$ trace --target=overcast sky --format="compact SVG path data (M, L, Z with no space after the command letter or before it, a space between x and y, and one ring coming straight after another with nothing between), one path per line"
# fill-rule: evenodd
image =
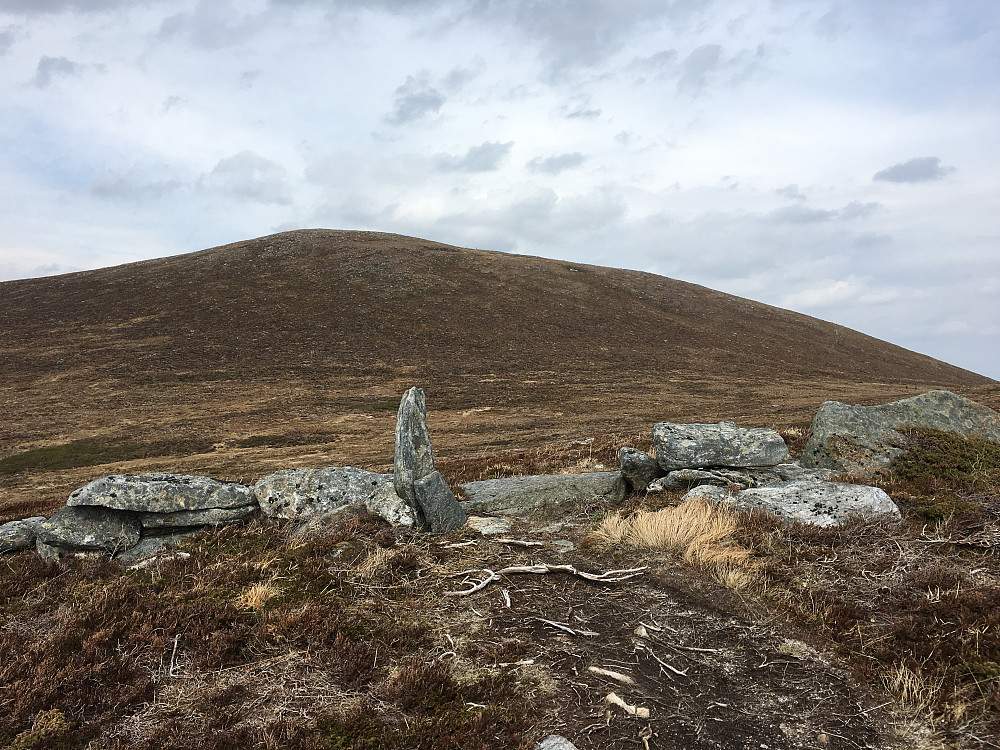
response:
M1000 3L995 0L365 0L0 0L0 280L54 274L185 252L292 228L318 227L391 231L461 245L651 271L834 321L1000 380Z

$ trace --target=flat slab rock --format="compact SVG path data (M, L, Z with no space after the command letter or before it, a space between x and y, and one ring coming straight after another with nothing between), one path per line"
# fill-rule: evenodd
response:
M788 454L788 449L780 435L772 430L760 428L743 429L731 422L708 424L679 424L664 422L655 425L653 429L653 441L656 460L661 469L667 472L679 469L713 467L766 467L776 465L784 461Z
M13 521L0 525L0 553L15 552L35 547L37 530L39 525L47 519L43 517L32 517Z
M416 522L416 516L408 503L398 496L394 488L393 475L376 473L349 466L318 469L281 470L263 478L252 487L253 494L263 513L268 516L289 519L306 519L340 512L351 505L362 504L370 511L396 526L413 527Z
M140 540L140 525L136 513L98 507L80 507L64 506L50 518L38 525L36 543L67 551L88 551L121 552L135 546Z
M935 390L917 396L877 406L853 406L834 401L824 402L813 419L811 431L800 461L804 467L819 467L862 474L870 473L888 466L892 459L901 452L899 431L911 428L930 428L968 437L978 437L1000 442L1000 413L949 391Z
M734 503L742 507L762 509L775 514L787 521L798 521L823 526L842 525L850 515L886 515L899 518L900 512L897 506L882 489L867 486L811 480L786 482L768 487L752 488L733 493L714 485L704 485L697 487L686 494L684 500L701 497L718 504Z
M187 529L193 527L216 526L226 525L239 522L244 520L258 511L257 504L235 508L215 508L203 510L179 511L172 513L150 513L144 512L139 514L139 520L143 530L153 530L165 532L172 529Z
M95 506L124 511L165 513L222 508L238 508L253 505L255 501L250 487L233 482L225 482L206 477L157 472L138 475L112 475L97 479L71 493L66 506Z
M467 483L460 485L468 499L460 503L467 514L486 513L500 515L521 515L529 512L536 507L597 499L618 503L623 501L627 493L627 487L621 471L577 474L555 475L544 475L486 480Z

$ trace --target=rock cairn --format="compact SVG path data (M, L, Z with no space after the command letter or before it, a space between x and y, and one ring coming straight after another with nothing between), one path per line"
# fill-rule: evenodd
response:
M826 401L817 412L801 462L786 462L788 451L782 437L772 430L739 428L735 423L699 424L657 423L653 429L654 456L627 446L619 451L620 471L522 477L463 483L466 499L460 503L434 464L423 390L413 387L403 395L397 417L394 474L379 474L348 466L277 471L251 486L208 478L166 473L106 476L95 480L71 493L65 505L50 518L32 517L0 525L0 554L34 548L47 558L69 554L110 554L125 562L140 560L208 527L239 523L259 512L269 518L295 520L317 529L348 507L360 504L393 525L442 533L464 525L472 512L498 516L522 515L538 507L595 501L617 504L632 490L647 492L689 488L686 498L698 496L718 502L765 510L788 520L825 525L841 524L852 514L900 515L895 503L879 488L828 481L834 471L850 471L860 475L882 469L902 450L899 430L924 427L1000 441L1000 413L944 390L870 408ZM492 520L476 516L475 528L492 528Z

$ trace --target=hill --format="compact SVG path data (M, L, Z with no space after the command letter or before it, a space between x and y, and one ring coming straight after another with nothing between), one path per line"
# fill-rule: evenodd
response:
M376 469L391 460L392 425L399 394L412 384L426 387L438 448L446 460L489 451L519 450L616 431L646 431L653 421L733 419L762 424L806 423L823 399L880 402L933 387L949 388L996 405L995 381L833 324L683 282L644 273L449 246L393 234L302 229L188 254L55 277L0 283L0 392L7 412L0 426L0 461L16 457L17 472L0 478L0 510L14 502L19 510L57 508L66 494L100 466L115 471L172 468L245 480L287 464L353 463Z

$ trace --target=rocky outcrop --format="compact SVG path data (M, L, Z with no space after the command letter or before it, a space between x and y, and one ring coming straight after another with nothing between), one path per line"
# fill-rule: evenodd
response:
M887 467L893 458L902 451L899 431L911 428L931 428L968 437L980 437L1000 442L1000 413L951 392L937 390L896 402L875 406L853 406L833 401L824 402L813 419L811 432L800 462L804 467L817 467L860 474L870 473Z
M748 429L740 428L730 422L711 424L677 424L664 422L654 425L653 440L656 460L660 468L667 472L679 469L713 467L768 467L781 463L787 457L788 449L780 435L772 430L757 428Z
M439 533L450 531L464 524L467 519L467 515L439 471L434 471L414 483L416 499L426 523L432 532Z
M32 517L13 521L0 525L0 553L16 552L21 550L34 548L36 543L36 536L39 525L47 519L43 517Z
M237 483L220 481L206 477L166 473L149 473L140 475L115 475L99 478L70 494L66 506L98 506L109 509L151 513L167 513L226 508L240 508L256 504L250 487Z
M402 398L397 414L394 461L394 484L396 492L414 511L420 522L424 523L417 500L414 482L426 476L435 470L433 452L426 420L426 403L423 389L413 387L409 389Z
M643 451L629 447L623 447L619 449L618 456L622 475L631 488L636 491L645 490L649 484L661 474L655 459Z
M412 527L417 519L410 506L398 496L394 488L393 475L380 474L349 466L318 469L281 470L261 479L253 486L253 494L264 515L274 518L295 519L307 519L317 516L328 516L341 511L352 505L364 505L368 510L395 525Z
M133 547L139 542L141 529L137 513L97 507L78 507L64 506L49 519L38 524L36 543L40 551L46 556L52 556L52 549L57 555L75 551L101 551L111 553L123 552Z
M887 515L894 518L900 518L900 510L884 491L876 487L811 480L800 480L780 483L769 487L752 488L733 493L717 486L705 485L693 489L684 496L684 500L700 497L719 503L734 503L742 507L761 509L774 514L788 522L798 521L823 526L842 525L851 515Z
M467 513L484 513L514 515L526 514L534 508L546 505L555 506L568 502L580 502L599 500L617 504L623 500L627 492L627 487L621 471L577 474L530 476L525 477L493 479L466 483L460 486L468 498L460 504Z

